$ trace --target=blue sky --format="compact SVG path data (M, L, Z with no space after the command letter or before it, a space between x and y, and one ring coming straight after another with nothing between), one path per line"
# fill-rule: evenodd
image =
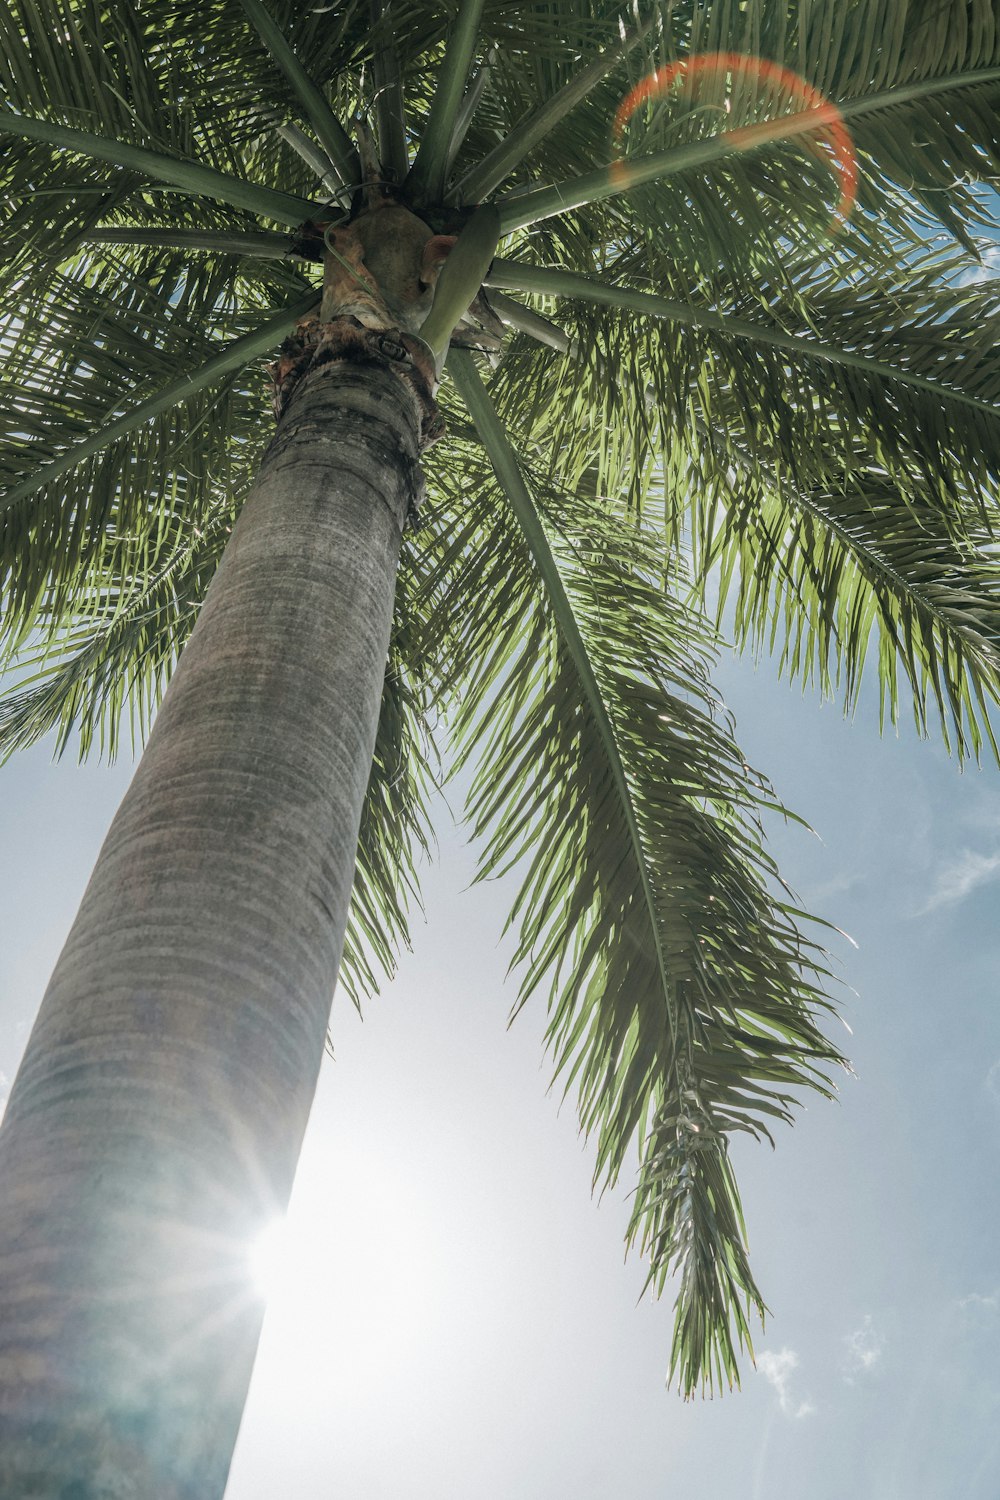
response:
M995 1500L1000 1491L999 1257L1000 977L1000 772L957 769L937 743L920 743L906 726L880 740L872 702L849 724L837 708L774 683L771 670L725 660L717 676L747 753L822 837L778 825L772 843L803 902L850 932L859 948L837 943L856 1078L844 1077L839 1104L812 1101L777 1147L737 1147L755 1269L773 1313L739 1395L684 1404L663 1386L670 1336L670 1302L639 1301L641 1262L621 1259L626 1192L590 1198L590 1161L569 1109L548 1094L537 1005L506 1031L505 947L496 943L509 890L495 886L470 890L471 855L440 810L441 859L426 875L427 912L396 982L357 1019L346 1001L334 1002L335 1061L326 1062L293 1205L288 1271L276 1288L226 1499L485 1499L516 1494L520 1500L661 1500L688 1492L704 1500ZM42 749L23 755L0 772L0 912L0 1067L8 1077L128 770L51 764Z

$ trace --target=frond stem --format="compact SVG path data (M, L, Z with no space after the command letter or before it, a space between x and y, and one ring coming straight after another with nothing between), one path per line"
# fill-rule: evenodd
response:
M450 33L439 70L435 92L427 122L416 158L405 183L406 196L416 207L427 202L439 202L443 196L451 141L479 35L479 29L484 0L460 0L458 16Z
M310 167L329 196L346 208L350 207L350 188L327 154L304 134L299 127L291 123L277 126L277 132Z
M406 177L409 165L405 126L404 104L399 61L392 21L392 0L370 0L374 44L373 71L379 154L383 168L391 174L394 182L401 183Z
M616 45L603 52L582 69L552 97L541 105L459 181L448 195L448 201L455 203L476 203L486 198L533 149L540 144L565 115L575 108L608 73L646 38L660 21L656 18L647 22Z
M463 143L481 99L491 72L496 62L498 54L496 47L490 47L484 60L476 71L459 107L448 152L448 165L446 169L446 177Z
M499 258L495 259L485 280L486 286L542 295L574 298L751 341L799 355L862 371L890 383L907 385L972 408L1000 420L1000 406L926 376L844 348L699 307L666 299L654 294L606 284L589 277L555 267L537 267Z
M202 250L263 259L282 259L292 254L292 239L288 235L276 233L232 233L192 230L144 229L108 226L99 226L86 231L83 239L87 243L140 247L144 246L177 249L185 251Z
M537 341L555 349L562 354L570 353L573 341L563 330L549 320L499 291L492 291L489 301L491 306L503 321L518 330L526 333Z
M511 506L547 592L562 639L579 676L581 689L603 744L636 859L663 994L671 994L671 984L660 935L656 903L630 788L611 719L568 595L537 510L521 472L519 461L496 409L468 351L453 349L448 356L448 368L466 405L499 482Z
M165 182L197 196L211 198L291 226L297 226L317 211L311 202L239 179L193 161L171 156L128 143L0 109L0 133L28 138L96 160L107 162L146 177Z

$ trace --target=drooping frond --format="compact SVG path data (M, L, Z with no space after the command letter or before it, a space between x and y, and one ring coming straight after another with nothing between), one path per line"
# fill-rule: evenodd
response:
M0 702L0 761L56 730L56 753L61 755L72 735L78 735L81 757L95 745L112 759L117 754L123 727L128 723L133 751L144 740L173 665L190 632L207 585L218 564L234 518L233 498L222 494L195 525L189 525L182 505L163 515L157 537L149 537L141 561L135 548L127 566L113 555L113 545L105 548L102 569L92 568L87 588L74 587L72 621L67 629L63 610L51 619L40 609L35 640L21 651L11 650L8 659L16 663L18 681ZM119 582L131 573L132 583L127 591Z
M762 848L757 818L774 795L743 760L707 678L713 631L699 614L662 599L658 552L626 521L551 497L544 521L467 355L452 355L456 378L522 533L497 544L496 497L483 483L463 540L474 583L469 599L503 597L508 619L492 606L459 622L462 667L454 673L455 725L465 758L477 765L470 810L477 833L487 839L483 876L522 862L526 873L511 919L519 928L515 962L524 967L518 1005L540 988L549 992L549 1041L563 1085L577 1093L583 1129L597 1138L596 1180L616 1182L631 1150L638 1147L639 1180L629 1234L649 1256L649 1281L659 1287L679 1275L678 1322L672 1361L686 1391L738 1380L737 1345L749 1345L748 1308L764 1309L746 1257L745 1232L727 1144L735 1130L769 1138L771 1122L790 1118L796 1088L830 1089L824 1068L840 1059L816 1026L826 1004L814 983L820 952L799 932L791 903L774 887L774 869ZM545 580L544 605L531 575Z

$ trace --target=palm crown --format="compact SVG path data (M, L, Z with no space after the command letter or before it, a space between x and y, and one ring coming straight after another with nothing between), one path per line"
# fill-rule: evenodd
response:
M735 1130L767 1137L803 1084L828 1092L838 1050L822 1035L824 960L763 848L759 820L774 796L740 754L708 676L722 612L740 645L772 650L783 670L854 702L869 652L890 718L906 693L922 731L935 719L961 754L993 744L986 711L998 690L996 527L1000 462L1000 297L970 278L1000 165L1000 34L991 0L859 0L601 5L354 3L308 11L282 0L91 7L49 0L0 19L7 220L4 277L2 516L3 662L27 674L0 707L0 743L8 753L54 727L114 750L125 717L141 735L187 635L270 432L260 363L319 298L318 267L373 172L437 233L459 235L423 335L452 346L440 395L447 431L426 457L428 498L406 545L342 978L358 999L403 940L442 731L470 776L469 816L484 845L484 875L518 864L519 1001L547 989L554 1067L597 1141L597 1178L614 1182L637 1141L640 1168L630 1228L657 1288L680 1273L673 1363L684 1389L733 1378L750 1307L763 1305L750 1270L727 1143ZM837 161L799 99L752 66L683 71L628 117L616 168L615 111L636 85L678 59L723 52L780 63L839 108L860 163L858 203L847 225L832 225ZM492 202L502 242L473 306L460 264L474 207ZM733 133L791 115L783 130Z

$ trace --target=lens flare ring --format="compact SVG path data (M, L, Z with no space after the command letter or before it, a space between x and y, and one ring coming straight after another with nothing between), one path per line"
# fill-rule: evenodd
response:
M742 151L771 140L822 132L825 139L814 144L827 147L829 161L841 192L831 225L834 229L845 226L856 201L858 170L854 142L839 109L817 89L787 67L751 55L724 51L703 53L675 61L642 78L623 98L616 111L613 128L614 147L620 151L625 127L638 107L667 92L679 78L691 78L698 74L732 74L735 82L741 75L750 76L771 88L776 96L805 106L799 112L721 133L718 139ZM621 156L611 164L611 177L625 184L628 174L628 161Z

